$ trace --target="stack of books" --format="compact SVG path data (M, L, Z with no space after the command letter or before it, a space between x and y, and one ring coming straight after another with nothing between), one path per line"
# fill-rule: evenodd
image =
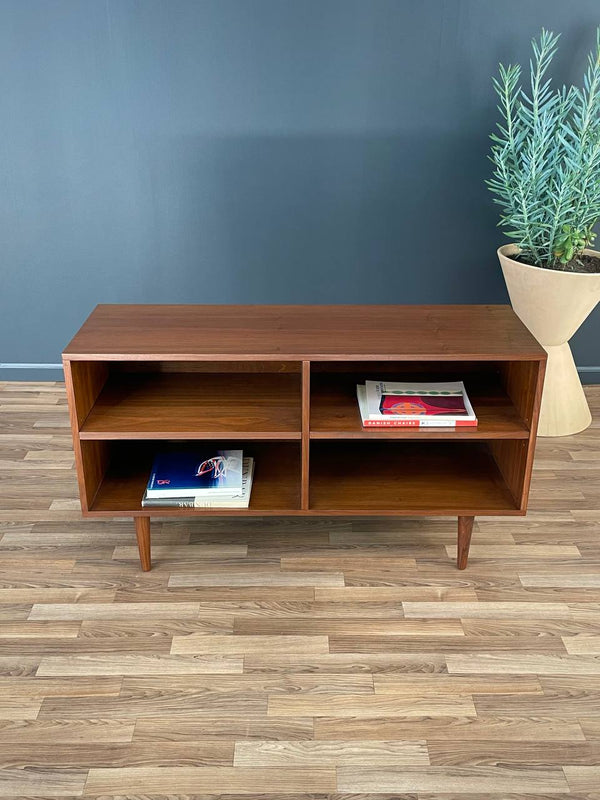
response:
M222 450L214 448L199 448L193 451L160 453L156 456L142 501L142 507L244 508L248 508L254 471L254 460L250 457L244 457L242 450Z
M398 426L421 427L477 427L477 419L466 392L463 382L434 383L375 381L367 380L364 385L357 385L358 404L364 427L389 427Z

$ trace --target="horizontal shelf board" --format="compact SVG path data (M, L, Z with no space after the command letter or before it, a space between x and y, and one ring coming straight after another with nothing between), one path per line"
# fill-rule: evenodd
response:
M66 359L129 359L220 360L254 358L263 360L302 359L311 360L376 359L424 359L451 360L461 358L546 360L546 353L508 305L313 305L244 305L98 305L63 352Z
M319 512L334 511L352 514L356 513L465 514L515 513L519 510L492 457L481 443L440 443L423 447L412 443L324 442L314 445L311 455L310 490L310 509Z
M166 439L171 438L194 439L251 438L296 440L301 438L301 398L299 374L255 373L231 374L150 372L129 374L118 373L111 375L81 428L80 439Z
M481 508L474 512L468 509L422 510L407 509L379 510L375 512L370 510L356 510L350 513L344 510L318 510L314 509L302 510L298 508L280 509L220 509L216 510L187 508L177 509L140 509L124 513L107 510L92 510L82 513L82 517L99 518L138 517L142 516L155 518L160 517L204 517L208 516L215 517L330 517L335 518L358 517L373 518L396 517L439 517L471 515L484 516L525 516L526 512L514 508L503 510Z
M154 456L159 448L148 443L121 443L113 456L112 462L100 486L90 509L89 515L134 515L142 513L146 515L157 516L240 514L272 514L300 508L300 445L285 443L253 443L252 447L244 450L244 455L255 457L255 471L249 509L228 510L224 509L208 510L204 509L142 508L141 501L149 477ZM236 447L237 443L226 442L228 448Z
M356 395L356 384L363 381L359 373L354 374L316 375L312 379L310 439L370 439L432 440L525 439L529 437L529 429L508 397L499 386L481 385L469 391L469 396L478 418L478 426L474 428L463 427L453 428L417 428L399 427L363 428ZM439 380L437 375L430 380ZM427 376L423 375L420 379L424 380Z
M309 352L304 351L275 353L257 351L245 352L220 352L210 353L200 352L194 353L161 351L152 355L142 352L131 354L120 352L100 352L64 353L63 361L132 362L166 362L164 361L197 363L228 362L278 362L282 360L299 363L303 361L339 363L341 361L361 361L366 363L375 361L450 362L460 361L467 358L472 361L487 362L520 361L547 361L544 356L534 352L512 353L503 352L493 353L486 352L442 353L433 350L414 353L401 350L386 352L375 350L371 352L357 352L353 351L334 353L314 350Z
M224 437L247 441L271 440L276 441L300 441L302 432L257 431L231 430L225 428L218 430L176 430L139 432L116 432L112 431L102 432L81 431L78 437L83 441L124 440L140 441L147 440L222 440Z
M393 440L416 441L468 440L477 441L504 439L527 439L529 434L521 431L514 434L504 433L491 433L477 429L451 428L426 429L412 428L368 428L364 430L361 426L361 430L349 432L345 430L323 431L311 431L310 436L311 440L375 440L388 439Z

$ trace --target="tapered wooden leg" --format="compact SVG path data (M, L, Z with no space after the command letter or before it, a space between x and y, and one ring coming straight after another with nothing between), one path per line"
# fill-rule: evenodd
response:
M143 571L150 571L151 567L151 550L150 527L150 517L135 517L135 527L141 567Z
M471 538L474 521L474 516L459 516L458 521L457 561L457 566L459 570L465 569L467 565Z

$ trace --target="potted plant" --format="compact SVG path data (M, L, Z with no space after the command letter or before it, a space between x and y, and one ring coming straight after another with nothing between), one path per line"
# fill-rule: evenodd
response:
M600 216L600 28L597 33L596 50L590 55L582 89L574 86L554 89L546 74L557 49L558 36L543 29L539 40L532 40L533 57L530 62L531 80L528 89L520 87L521 71L519 65L499 66L499 78L493 79L502 119L492 137L491 159L494 166L493 176L487 183L502 211L499 224L514 243L499 248L498 253L513 309L549 353L539 423L539 435L556 436L575 433L589 427L591 415L572 356L568 341L595 307L600 297L600 253L589 248L595 238L593 228Z

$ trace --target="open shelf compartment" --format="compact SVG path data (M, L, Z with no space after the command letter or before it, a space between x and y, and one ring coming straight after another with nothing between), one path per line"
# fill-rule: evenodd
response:
M151 471L154 455L166 446L178 450L193 450L195 446L180 442L171 442L107 441L83 441L82 446L84 455L101 466L98 470L95 490L90 493L87 516L149 515L153 517L166 516L178 516L182 513L201 516L214 515L283 514L300 509L300 444L291 442L221 442L220 446L227 449L243 448L244 455L255 457L255 470L249 509L205 509L161 507L143 508L140 503Z
M99 365L107 372L102 386L98 379L98 393L80 426L80 439L167 439L175 437L189 439L254 438L288 440L299 440L301 436L301 378L299 365L286 363L211 365L156 362L136 365L119 364Z
M473 440L507 439L528 439L530 435L529 420L533 411L530 399L534 396L537 373L531 363L523 362L516 368L499 362L390 362L372 363L350 362L333 364L322 362L312 363L310 410L310 439L330 439ZM366 380L377 380L385 378L398 381L463 381L478 419L477 427L438 428L386 427L363 428L357 403L356 386ZM517 368L520 372L518 382L513 374Z
M518 502L503 475L490 448L484 442L432 442L428 443L383 441L379 442L323 442L311 444L310 477L310 508L313 512L383 515L466 515L521 514Z

